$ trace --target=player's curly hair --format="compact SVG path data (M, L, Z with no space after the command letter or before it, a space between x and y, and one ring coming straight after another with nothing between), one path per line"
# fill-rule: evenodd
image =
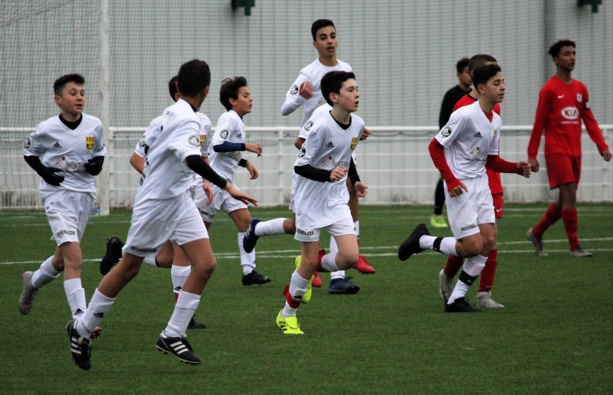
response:
M552 56L552 58L556 58L559 57L560 51L564 46L572 46L574 49L576 46L575 42L568 39L563 39L558 41L552 45L551 46L548 51L548 54Z

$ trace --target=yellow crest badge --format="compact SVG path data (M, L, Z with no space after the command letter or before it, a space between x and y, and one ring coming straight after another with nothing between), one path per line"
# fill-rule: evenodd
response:
M358 141L357 137L352 137L351 145L350 148L351 152L353 152L356 146Z
M200 137L200 147L203 147L205 143L206 139L206 135L201 134Z
M91 152L95 146L96 138L95 136L87 136L86 139L86 150L89 152Z

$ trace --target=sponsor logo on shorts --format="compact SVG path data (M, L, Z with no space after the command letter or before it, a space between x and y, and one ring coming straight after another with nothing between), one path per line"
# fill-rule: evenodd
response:
M56 233L56 237L61 237L63 235L71 235L71 236L76 234L76 232L71 230L62 230Z
M314 230L305 229L301 229L297 228L296 231L299 234L306 236L313 236L314 234Z
M155 253L157 249L153 248L143 248L132 246L130 246L130 249L136 252L145 253Z
M461 228L461 231L466 231L472 229L477 228L478 225L476 224L471 224L469 225Z

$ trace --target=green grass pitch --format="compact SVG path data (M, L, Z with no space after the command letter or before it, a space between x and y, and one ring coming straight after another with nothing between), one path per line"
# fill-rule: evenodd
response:
M199 366L188 366L155 350L155 341L171 315L174 301L169 270L143 266L140 275L124 289L102 324L102 337L92 342L92 369L85 373L72 363L65 330L70 314L60 278L40 290L30 315L21 316L16 305L21 291L20 274L35 269L54 249L45 215L38 213L0 213L0 277L3 281L0 290L0 392L4 394L76 393L107 394L116 393L295 394L450 394L473 393L502 394L613 394L613 204L579 204L579 232L584 249L594 253L594 258L571 258L562 224L557 222L544 237L549 257L536 257L524 232L544 214L546 204L507 205L499 227L499 263L493 295L506 309L475 314L445 314L438 293L438 274L446 258L430 251L400 263L396 256L397 248L418 222L429 223L430 206L360 207L361 251L378 271L374 276L363 276L353 270L347 272L362 287L357 295L328 295L329 275L323 274L324 287L314 290L313 300L299 309L299 319L305 336L285 336L275 327L275 317L284 304L283 289L289 280L300 245L290 236L260 238L257 249L258 270L274 279L269 285L242 287L235 228L228 217L221 214L209 231L219 265L204 293L196 316L210 328L188 332L190 342L204 363ZM110 234L126 238L131 212L116 209L109 217L91 217L82 245L84 259L83 282L89 300L100 279L98 263ZM251 214L265 220L290 214L287 209L253 209ZM431 229L432 234L450 235L449 229ZM467 294L472 303L477 302L475 286ZM329 245L325 235L321 246Z

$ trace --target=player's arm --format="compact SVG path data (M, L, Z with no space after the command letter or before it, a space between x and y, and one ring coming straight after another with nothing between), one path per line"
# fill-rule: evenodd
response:
M550 108L550 101L548 91L544 88L540 91L534 123L527 149L528 161L532 167L532 171L538 172L540 166L537 157L541 139L547 121Z
M238 163L238 166L244 167L248 170L250 174L250 178L253 180L258 178L259 174L256 167L250 162L247 160L243 158L241 158Z
M591 139L596 145L599 152L603 158L608 162L611 158L611 153L608 146L605 141L601 130L594 116L590 106L588 93L586 88L584 96L585 97L584 108L582 114L582 118L587 131Z
M144 173L145 163L145 158L141 156L136 152L133 152L129 160L130 164L136 171L142 175Z
M84 165L85 171L91 175L94 176L99 175L102 169L104 161L104 156L96 156L86 162Z
M312 84L306 75L301 73L292 85L286 94L285 100L281 108L281 112L284 117L292 113L311 97L312 93Z
M39 176L43 178L45 182L51 185L56 186L60 186L62 181L63 183L64 177L58 174L62 169L51 167L44 166L38 156L32 156L24 155L24 159L31 168L36 171Z
M521 175L529 179L531 172L531 166L528 161L510 162L503 159L498 155L488 155L486 163L486 168L496 172L503 173L513 173Z
M429 145L428 149L432 160L435 166L440 172L447 185L448 191L451 197L459 196L467 189L463 183L457 179L451 170L446 160L443 146L435 137Z
M353 157L351 157L350 165L348 171L348 178L356 191L357 197L366 197L368 187L361 181L354 162Z

